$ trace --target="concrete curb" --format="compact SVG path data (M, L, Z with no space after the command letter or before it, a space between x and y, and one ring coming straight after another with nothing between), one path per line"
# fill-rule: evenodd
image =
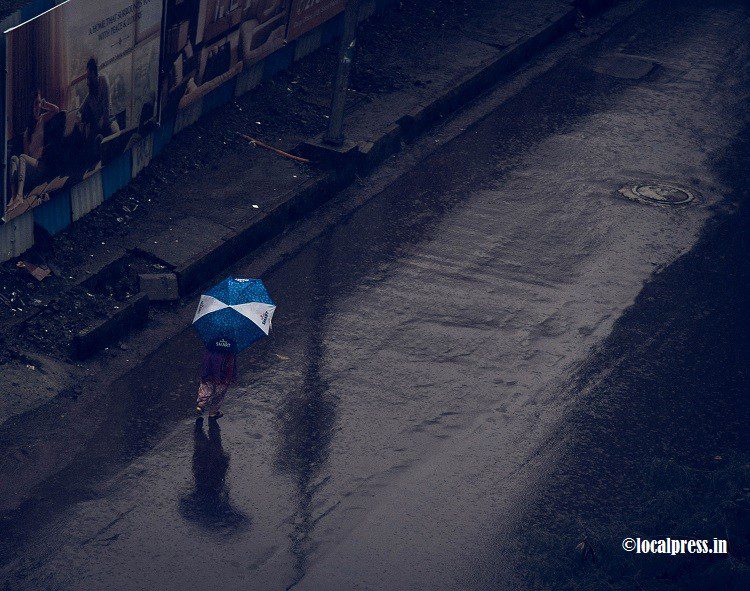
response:
M116 311L110 316L93 324L80 332L74 337L72 344L74 357L79 360L83 360L102 350L118 340L126 331L142 326L148 318L149 306L149 298L142 292L129 298L120 309Z

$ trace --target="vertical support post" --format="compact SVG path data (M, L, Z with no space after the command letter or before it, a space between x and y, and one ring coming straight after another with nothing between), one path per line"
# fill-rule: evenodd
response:
M344 144L344 134L343 129L345 105L350 71L356 43L356 31L358 23L360 0L348 0L345 8L344 21L344 27L339 54L338 67L335 80L328 128L323 138L324 142L338 146Z
M2 184L2 190L0 190L0 198L2 202L0 209L0 224L5 222L5 217L6 205L10 199L8 174L8 155L7 151L8 143L8 129L7 104L6 105L7 95L6 89L7 81L7 61L6 57L7 47L7 35L0 35L0 115L2 118L2 140L3 144L1 152L2 154Z

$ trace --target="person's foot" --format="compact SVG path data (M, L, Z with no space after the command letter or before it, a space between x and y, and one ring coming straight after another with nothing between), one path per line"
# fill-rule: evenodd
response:
M17 194L11 198L6 207L6 211L12 210L24 204L23 197Z

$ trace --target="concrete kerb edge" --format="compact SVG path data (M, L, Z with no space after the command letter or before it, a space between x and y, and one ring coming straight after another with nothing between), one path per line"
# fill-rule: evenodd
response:
M114 343L131 329L143 325L147 320L150 307L150 302L145 293L141 292L125 300L119 309L105 318L91 324L77 333L71 343L72 356L79 361L84 360ZM121 274L128 263L129 253L124 251L120 256L110 261L86 278L78 282L76 286L95 290L102 284Z
M74 357L79 360L83 360L108 347L115 342L128 331L143 325L148 320L149 300L145 293L141 292L129 298L117 312L81 331L74 338L72 344Z
M378 165L394 154L400 151L407 138L403 128L398 122L391 124L374 142L361 143L359 146L359 156L358 171L363 174L368 174Z

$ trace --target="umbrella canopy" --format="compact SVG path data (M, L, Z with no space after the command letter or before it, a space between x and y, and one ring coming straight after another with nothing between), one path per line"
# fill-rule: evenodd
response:
M238 353L269 333L272 317L276 307L261 280L255 279L239 279L230 277L215 286L201 297L193 322L194 327L201 339L210 350Z

